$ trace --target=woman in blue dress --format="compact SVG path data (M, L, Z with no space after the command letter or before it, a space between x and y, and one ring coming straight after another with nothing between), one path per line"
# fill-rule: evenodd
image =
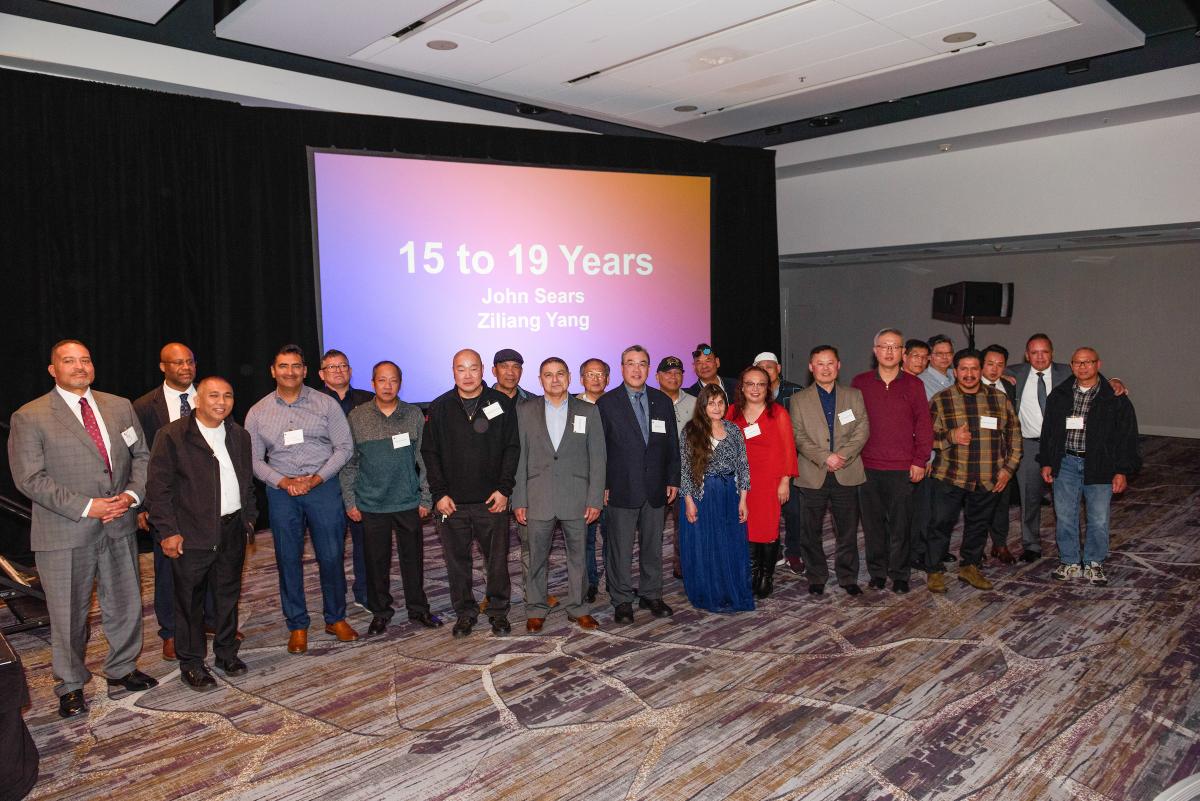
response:
M681 493L684 497L685 511L680 522L680 549L686 595L694 607L715 612L753 610L755 606L751 588L746 525L748 492L750 483L745 441L740 430L734 423L724 420L728 402L720 385L705 385L700 391L692 418L685 426L681 440Z

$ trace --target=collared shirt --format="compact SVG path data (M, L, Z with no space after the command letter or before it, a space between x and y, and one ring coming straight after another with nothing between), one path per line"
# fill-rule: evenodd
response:
M295 403L286 403L275 390L250 407L244 426L251 436L254 474L270 487L276 487L284 478L315 474L326 482L333 480L354 451L349 425L337 402L324 393L303 385ZM298 438L303 441L286 444Z
M637 415L637 408L640 404L645 419L649 426L649 413L648 398L646 392L646 387L644 384L639 390L635 390L627 384L623 384L630 402L634 409L636 419ZM640 397L636 397L640 394Z
M236 472L226 446L226 428L223 420L214 428L209 428L197 419L196 424L201 434L212 449L219 465L220 491L220 515L225 516L241 509L241 494Z
M1038 372L1031 366L1023 389L1019 413L1020 425L1023 436L1028 439L1040 439L1043 420L1043 412L1038 400L1037 382L1039 378ZM1052 366L1041 372L1040 378L1043 382L1045 387L1045 396L1048 397L1053 388L1051 378Z
M547 397L544 402L545 412L545 420L550 439L554 450L557 451L566 429L568 414L568 400L564 397L561 404L556 407Z
M348 386L344 396L339 396L335 389L325 385L321 390L338 403L344 414L348 416L353 409L373 399L374 393Z
M951 388L936 395L930 405L932 411L935 456L931 476L970 491L993 488L1001 470L1006 469L1010 475L1015 474L1022 452L1020 425L1005 397L996 390L982 386L975 394L963 392L957 383ZM969 445L957 445L952 438L952 431L965 423L972 436ZM984 428L983 417L994 418L996 428Z
M597 402L589 398L586 392L582 392L574 396L579 400L594 404Z
M339 475L345 507L372 513L387 513L411 510L420 506L431 508L432 502L424 460L421 449L425 423L420 407L400 401L390 415L384 415L375 401L355 407L347 419L354 439L354 453Z
M836 383L832 391L828 392L818 385L817 391L827 423L829 434L829 449L831 452L836 450L834 434L834 416L836 408Z
M181 416L181 397L187 397L189 407L194 411L195 405L196 390L194 385L190 385L187 390L181 392L171 387L164 381L163 388L164 396L170 422L178 420Z
M99 428L106 452L109 456L109 461L111 465L112 453L112 447L110 437L99 407L89 386L82 396L64 389L56 384L55 388L82 427L83 425L82 411L79 402L81 398L87 399L89 405L92 410ZM141 505L141 500L137 494L130 490L124 491L134 499L134 507ZM80 519L86 518L91 506L91 500L89 500L82 513Z
M924 383L927 401L932 400L933 396L955 384L955 378L953 369L949 369L944 375L931 366L929 366L917 376Z
M1073 389L1073 403L1071 417L1083 418L1086 427L1086 419L1093 401L1097 397L1098 381L1089 388L1082 389L1075 383ZM1086 431L1084 427L1076 429L1068 427L1066 433L1065 448L1070 451L1086 452Z

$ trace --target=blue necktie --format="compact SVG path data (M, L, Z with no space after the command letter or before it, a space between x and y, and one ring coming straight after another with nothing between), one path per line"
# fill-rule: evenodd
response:
M180 417L187 417L192 413L192 409L188 401L187 393L182 393L180 396Z
M649 433L648 416L644 404L644 392L633 392L635 410L636 410L639 425L644 442L648 445Z

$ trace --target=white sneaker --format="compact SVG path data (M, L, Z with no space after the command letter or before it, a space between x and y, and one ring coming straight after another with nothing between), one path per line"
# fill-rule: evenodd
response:
M1052 578L1062 581L1074 580L1080 578L1082 573L1080 565L1076 564L1060 564L1051 574Z
M1088 580L1093 586L1106 586L1108 581L1101 564L1096 562L1093 562L1084 568L1082 574L1084 579Z

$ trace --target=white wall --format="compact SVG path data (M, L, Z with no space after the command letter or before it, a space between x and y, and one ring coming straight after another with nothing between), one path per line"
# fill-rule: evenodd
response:
M964 280L1012 282L1016 285L1012 325L979 325L976 343L979 349L996 341L1011 351L1011 361L1020 361L1027 335L1042 330L1054 339L1056 360L1066 362L1075 346L1093 346L1100 352L1104 373L1127 381L1143 433L1200 438L1200 252L1200 242L1109 249L808 268L782 266L781 285L789 299L786 373L807 380L806 366L809 349L818 344L834 344L841 351L844 380L869 367L872 336L881 327L899 327L908 337L947 333L959 348L967 343L957 325L934 320L931 315L932 288Z

